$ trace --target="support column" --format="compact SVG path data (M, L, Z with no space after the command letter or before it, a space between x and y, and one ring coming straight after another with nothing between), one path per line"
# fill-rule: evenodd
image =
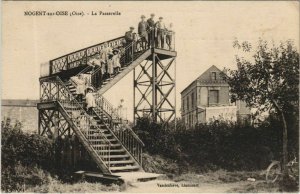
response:
M136 107L135 102L136 104L135 95L136 82L135 67L133 70L133 125L136 125L136 121L135 117L137 113Z
M157 95L156 86L157 76L156 78L157 74L156 61L156 55L153 51L152 56L152 114L153 122L157 122Z

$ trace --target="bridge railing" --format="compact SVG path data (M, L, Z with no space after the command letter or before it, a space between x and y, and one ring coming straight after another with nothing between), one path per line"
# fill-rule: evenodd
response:
M114 48L122 46L122 42L124 41L124 37L118 37L118 38L107 41L88 47L71 53L57 58L50 61L49 69L49 73L50 75L61 72L62 71L71 69L82 65L86 65L89 58L100 52L103 48L107 47L111 47Z
M151 47L174 51L175 49L175 32L167 31L160 32L156 29L146 32L151 34L151 36L147 37L149 44L145 47L141 46L142 44L142 38L137 35L135 36L137 37L135 41L129 44L124 43L125 39L123 36L107 41L98 44L82 49L76 51L54 59L49 61L49 65L41 64L41 77L46 76L52 75L63 71L78 67L83 65L87 65L87 61L101 51L105 47L117 48L123 51L124 55L121 60L123 62L130 62L132 58L125 53L133 53L137 51ZM48 66L48 70L45 70L46 66Z

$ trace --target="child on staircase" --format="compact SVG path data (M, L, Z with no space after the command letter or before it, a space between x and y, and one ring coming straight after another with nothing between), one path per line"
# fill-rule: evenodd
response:
M88 114L91 115L93 114L93 110L96 106L96 102L95 100L94 93L93 95L94 89L92 87L88 87L87 89L86 100L87 108L86 106Z
M113 52L112 60L113 62L114 74L115 74L119 73L121 66L120 62L121 54L120 56L119 51L118 49L114 49Z

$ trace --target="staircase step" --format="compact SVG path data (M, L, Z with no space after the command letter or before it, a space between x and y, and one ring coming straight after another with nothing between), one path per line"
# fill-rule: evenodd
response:
M109 134L103 134L107 139L111 141L115 141L116 140L113 135ZM89 134L88 137L89 139L96 138L99 136L96 134ZM98 134L100 134L99 132Z
M111 144L111 147L118 147L122 145L118 143L116 144ZM107 145L93 145L93 147L105 147Z
M123 149L113 149L109 150L101 150L97 151L102 153L105 152L117 152L115 153L121 152L125 152L125 150Z
M87 138L88 140L93 146L102 145L106 144L107 141L103 139L93 139Z
M104 158L123 158L121 159L125 158L129 158L131 156L127 155L111 155L109 156L101 156Z
M119 171L132 170L136 170L140 169L140 167L135 165L133 166L125 166L111 167L110 168L111 171Z
M105 133L110 132L106 130L100 130L99 132L99 129L97 129L92 131L90 130L89 129L88 134L91 135L96 135L101 134L101 133L105 135Z
M103 115L98 115L100 116L96 118L94 117L95 120L100 121L101 121L102 117L103 119L107 119L107 116Z
M108 137L113 135L111 133L109 130L94 129L96 130L93 129L90 129L89 131L89 135L96 135L101 133L106 136Z
M106 164L110 163L111 164L131 164L136 163L132 160L124 160L120 161L105 161Z

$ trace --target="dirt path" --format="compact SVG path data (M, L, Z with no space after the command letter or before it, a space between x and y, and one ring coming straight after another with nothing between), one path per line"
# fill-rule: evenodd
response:
M129 183L127 188L126 188L125 192L134 193L149 193L156 192L161 193L159 192L178 193L209 193L224 193L229 191L235 188L244 186L250 183L246 181L242 181L233 183L219 183L221 182L213 183L197 183L183 182L185 181L180 182L176 182L168 180L152 180L154 181L143 182Z

